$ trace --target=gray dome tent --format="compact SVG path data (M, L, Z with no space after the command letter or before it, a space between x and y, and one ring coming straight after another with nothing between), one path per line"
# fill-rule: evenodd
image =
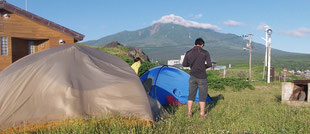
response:
M14 63L0 73L0 129L8 128L17 126L47 122L52 121L57 121L70 118L78 118L92 116L101 116L107 114L115 115L120 115L124 117L131 117L146 120L154 120L156 108L152 107L156 101L150 99L147 95L138 77L128 64L117 57L98 50L77 45L65 45L27 56Z

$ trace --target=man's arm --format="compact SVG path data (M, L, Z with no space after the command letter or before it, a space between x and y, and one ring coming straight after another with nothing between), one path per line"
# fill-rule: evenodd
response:
M207 64L205 65L206 67L206 69L212 67L212 65L210 55L207 51L206 53L206 60Z
M188 58L187 53L184 58L183 63L182 62L183 67L189 67L190 66L188 62Z

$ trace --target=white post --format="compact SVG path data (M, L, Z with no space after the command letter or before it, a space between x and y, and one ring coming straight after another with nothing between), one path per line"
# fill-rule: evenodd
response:
M264 66L267 66L267 55L268 41L268 34L266 29L265 45L265 59Z
M267 65L267 56L268 42L268 36L267 29L265 29L266 36L265 37L265 59L263 69L263 78L264 80L265 72L266 69L265 69Z
M268 38L268 70L267 83L270 83L270 74L271 60L271 33Z

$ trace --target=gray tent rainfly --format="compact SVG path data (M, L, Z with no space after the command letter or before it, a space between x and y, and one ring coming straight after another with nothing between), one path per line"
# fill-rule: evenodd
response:
M47 122L52 121L60 121L65 119L86 117L90 116L115 115L145 120L153 120L158 109L151 106L158 106L154 100L149 100L144 88L139 79L127 63L117 57L95 49L76 45L67 45L54 48L27 56L14 63L0 73L0 129L8 128L17 126Z

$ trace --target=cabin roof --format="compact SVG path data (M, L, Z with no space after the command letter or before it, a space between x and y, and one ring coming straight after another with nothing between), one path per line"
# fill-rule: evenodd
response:
M9 3L4 0L0 1L0 9L3 9L11 13L17 14L18 15L23 16L40 24L44 25L48 27L56 30L63 33L68 34L72 36L73 36L76 41L80 41L83 40L84 36L84 35L72 30L60 25L48 20L43 18L39 16L29 12L13 5Z

